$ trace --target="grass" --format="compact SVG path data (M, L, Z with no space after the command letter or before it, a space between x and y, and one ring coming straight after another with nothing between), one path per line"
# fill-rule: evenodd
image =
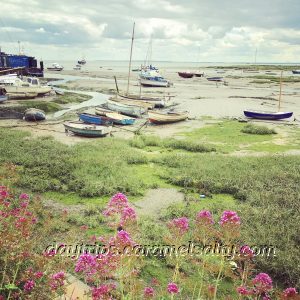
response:
M260 126L252 124L249 124L245 126L241 129L241 132L249 134L260 135L269 135L276 134L276 131L265 126Z
M57 95L53 101L55 103L61 104L76 103L80 103L88 100L92 98L92 96L88 95L81 94L68 92L65 92L64 95Z

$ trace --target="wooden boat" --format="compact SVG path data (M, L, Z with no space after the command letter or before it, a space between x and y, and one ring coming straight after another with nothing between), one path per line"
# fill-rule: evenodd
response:
M136 119L134 118L130 118L119 113L104 109L105 108L98 107L96 108L95 109L95 113L99 115L104 116L110 119L114 124L123 125L133 125Z
M66 133L71 132L76 135L88 137L103 137L111 133L112 127L110 126L103 126L91 124L87 124L80 122L65 122L64 125Z
M105 105L108 109L122 113L126 115L132 116L135 117L141 117L146 111L146 109L140 106L136 106L130 105L125 104L109 100L108 99Z
M249 118L259 119L266 120L277 120L290 118L293 114L293 112L271 112L261 111L249 110L245 110L244 113L245 116Z
M112 120L108 118L105 116L100 116L87 113L80 113L79 116L79 120L83 121L85 123L100 125L107 125L112 124Z
M1 88L0 86L0 103L6 101L8 99L6 89L5 88Z
M178 75L183 78L190 78L194 77L194 73L188 72L178 72Z
M139 106L145 108L147 110L152 109L156 106L155 105L154 103L150 103L146 101L136 100L132 100L124 98L112 97L111 96L110 100L120 103L122 103L131 106Z
M38 94L33 92L17 92L13 93L7 93L8 99L13 100L19 100L28 99L32 99L38 96Z
M245 110L244 113L245 116L250 118L266 120L277 120L286 119L292 117L293 113L294 112L284 112L280 111L281 105L282 85L282 76L283 72L281 70L280 83L280 91L278 105L278 111L276 112L257 111L253 110Z
M219 82L223 81L223 77L208 77L207 80L210 81Z
M300 70L292 70L292 73L295 74L300 74Z
M182 121L187 119L188 117L188 112L171 112L173 111L165 112L149 111L148 114L148 118L151 123L157 124L161 124L172 123Z
M30 108L26 110L25 109L24 116L25 120L28 121L40 121L45 120L46 116L44 111L39 109L34 108Z

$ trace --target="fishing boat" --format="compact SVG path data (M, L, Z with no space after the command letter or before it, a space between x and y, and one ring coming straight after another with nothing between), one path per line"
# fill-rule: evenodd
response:
M17 92L15 93L7 93L7 96L9 100L21 100L32 99L38 96L38 94L33 92Z
M208 77L207 80L210 81L219 82L223 81L223 77Z
M71 132L76 135L87 137L103 137L111 133L112 127L110 126L104 126L92 124L86 124L82 122L66 122L64 123L65 131L66 133Z
M300 70L292 70L292 73L295 74L300 74Z
M83 121L85 123L100 125L109 125L113 123L111 119L104 116L95 115L87 113L80 113L79 116L79 120Z
M172 84L169 80L165 79L158 71L154 70L143 70L139 75L139 79L140 83L142 86L153 87L170 87Z
M48 67L47 68L48 71L61 71L65 68L57 63L52 63L52 65Z
M105 105L108 109L122 113L126 115L132 116L135 117L141 117L146 111L146 109L142 107L138 106L130 105L125 104L109 100L108 99Z
M194 77L194 73L188 72L178 72L178 75L183 78L190 78Z
M25 109L24 115L24 119L27 121L40 121L45 120L46 116L44 111L39 109L34 108L30 108L26 110Z
M259 119L266 120L277 120L286 119L292 117L293 113L294 112L284 112L280 111L281 109L281 105L282 85L282 76L283 72L281 72L280 81L280 89L278 105L278 111L276 112L261 111L251 110L246 110L244 111L244 115L249 118Z
M156 124L160 124L173 123L186 120L188 117L188 112L176 112L170 111L166 112L150 111L148 113L148 118L150 122Z
M277 120L290 118L293 114L293 112L271 112L263 111L249 110L245 110L244 113L245 116L249 118L259 119L266 120Z
M7 100L8 99L6 90L5 88L1 88L0 86L0 103L1 103Z
M134 118L130 118L119 113L104 109L105 108L98 107L96 109L95 107L95 112L97 115L104 116L108 118L112 121L112 123L120 125L133 125L136 119Z

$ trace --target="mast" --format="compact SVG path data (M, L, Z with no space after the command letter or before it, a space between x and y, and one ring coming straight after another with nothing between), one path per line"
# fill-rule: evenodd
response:
M130 77L131 67L132 53L133 47L134 35L135 25L135 21L133 25L132 38L131 47L130 54L129 69L128 75L127 90L126 94L128 95L129 91Z
M280 111L281 107L281 103L282 89L282 79L283 71L281 71L280 80L280 89L279 98L278 109L278 113Z

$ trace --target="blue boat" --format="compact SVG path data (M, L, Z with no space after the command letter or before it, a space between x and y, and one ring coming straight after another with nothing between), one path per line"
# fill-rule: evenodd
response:
M244 113L245 116L249 118L259 119L266 120L278 120L290 118L293 114L293 112L272 112L245 110Z
M220 82L223 81L223 77L208 77L207 80L210 81Z
M100 116L86 113L82 113L80 114L79 115L79 120L83 121L84 123L100 125L106 125L111 124L113 123L111 119L104 116Z
M114 124L123 125L133 125L136 119L135 118L131 118L129 117L116 112L112 111L99 107L98 106L95 110L95 112L97 115L104 116L111 120Z

